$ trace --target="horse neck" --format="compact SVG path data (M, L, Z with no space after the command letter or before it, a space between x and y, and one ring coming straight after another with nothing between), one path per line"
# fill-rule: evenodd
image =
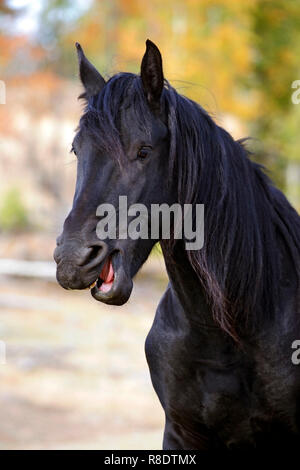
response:
M176 295L183 309L179 314L182 314L188 322L201 327L204 325L215 328L217 327L213 319L211 309L207 303L204 290L196 274L191 265L184 247L183 243L178 242L171 254L166 248L163 242L161 242L166 267L172 290ZM178 311L173 313L178 315Z

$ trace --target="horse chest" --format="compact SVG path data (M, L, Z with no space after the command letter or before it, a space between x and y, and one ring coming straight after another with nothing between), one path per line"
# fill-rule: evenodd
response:
M253 445L258 437L274 426L295 431L294 420L296 401L292 398L294 391L294 376L286 369L279 371L278 364L272 364L273 355L257 357L249 361L239 353L235 354L225 349L210 350L205 341L197 343L192 336L163 331L159 323L152 328L146 342L146 354L154 387L165 410L167 418L195 435L204 425L216 432L221 441L227 445Z
M244 413L245 399L243 380L237 372L235 364L221 365L209 360L202 360L200 353L187 349L188 337L177 338L172 335L160 337L154 329L148 336L146 344L146 354L154 387L169 419L196 433L198 429L203 423L210 427L220 427L221 423L234 419L237 423L241 421Z

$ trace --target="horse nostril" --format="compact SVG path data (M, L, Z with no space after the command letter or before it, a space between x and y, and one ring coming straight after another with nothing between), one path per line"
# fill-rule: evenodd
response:
M84 260L84 263L79 263L82 264L88 264L94 260L98 255L102 248L97 246L95 247L91 247L87 248L88 252L87 255Z
M106 257L108 251L108 247L106 243L101 241L96 242L89 246L82 246L79 239L75 243L74 240L67 243L63 243L60 236L58 239L58 243L54 251L53 257L57 264L68 262L68 263L86 270L90 270L100 264L102 260Z
M108 247L106 243L101 241L100 241L95 244L89 247L88 250L89 250L89 254L85 261L85 267L89 269L90 269L96 266L101 263L101 262L106 256L108 251Z
M82 247L80 250L80 252L78 254L77 264L80 266L87 264L89 262L92 250L92 248L90 247Z

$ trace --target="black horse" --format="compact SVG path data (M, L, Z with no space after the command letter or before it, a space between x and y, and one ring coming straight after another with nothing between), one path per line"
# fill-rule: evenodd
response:
M72 148L78 159L77 182L72 210L65 221L62 235L58 239L54 256L57 263L57 280L65 289L84 289L92 284L91 293L96 300L110 304L120 305L127 301L132 289L132 279L145 261L156 241L152 239L99 239L96 234L97 208L101 203L110 203L117 208L119 195L128 196L128 204L141 203L150 208L151 204L205 204L205 242L201 250L187 250L183 239L160 240L170 282L157 310L154 322L146 341L146 354L154 387L165 412L166 420L163 449L221 449L300 445L300 367L292 363L292 342L300 337L300 218L281 192L274 187L260 166L252 162L243 141L236 141L223 129L216 124L202 107L177 93L164 78L161 55L157 47L148 39L139 75L120 73L106 81L86 58L80 45L76 43L86 106Z

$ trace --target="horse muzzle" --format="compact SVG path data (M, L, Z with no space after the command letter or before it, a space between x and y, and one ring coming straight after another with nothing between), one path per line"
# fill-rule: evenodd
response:
M56 275L58 283L64 288L74 290L90 288L93 298L104 303L114 305L123 305L130 297L133 285L131 277L126 270L123 256L119 250L109 253L108 245L104 241L99 241L91 246L86 247L75 241L63 244L58 238L58 244L54 252L54 258L57 264L57 270Z
M108 247L106 243L101 241L98 241L92 245L86 246L80 241L74 239L63 244L58 238L58 243L53 255L54 259L57 264L57 268L56 275L58 283L65 289L85 289L91 285L100 273L101 267L107 257L108 251Z

